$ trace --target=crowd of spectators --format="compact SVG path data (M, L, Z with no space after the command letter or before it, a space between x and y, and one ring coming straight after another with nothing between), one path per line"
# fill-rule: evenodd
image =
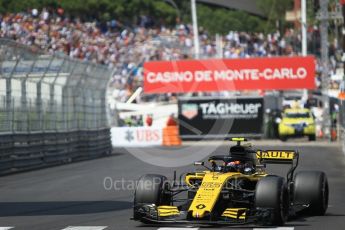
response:
M149 60L170 60L187 59L193 57L193 31L191 25L179 24L174 28L170 28L163 26L149 26L145 23L139 23L135 26L129 27L123 26L119 20L112 20L106 23L101 23L97 21L84 22L76 18L67 17L62 9L60 8L55 11L44 9L40 11L34 8L31 12L0 15L0 38L12 39L22 44L41 49L49 53L63 52L70 57L101 64L106 65L115 70L112 82L114 89L114 97L120 101L126 101L136 88L142 84L142 63ZM300 33L296 33L293 29L287 29L284 34L277 32L269 34L230 31L227 35L220 37L221 42L216 42L215 36L209 34L201 28L200 35L201 57L206 58L216 57L233 58L239 58L286 55L295 55L299 53L301 41Z

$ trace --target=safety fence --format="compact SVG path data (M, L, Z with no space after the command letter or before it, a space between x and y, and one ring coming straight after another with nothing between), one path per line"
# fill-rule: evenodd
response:
M111 70L103 66L71 59L63 54L46 55L37 49L24 46L9 40L0 40L0 174L67 162L100 156L111 152L110 130L108 126L106 106L106 88L111 75Z

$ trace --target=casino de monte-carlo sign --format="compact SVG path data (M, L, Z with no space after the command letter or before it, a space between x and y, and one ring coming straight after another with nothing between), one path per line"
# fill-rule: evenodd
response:
M175 93L206 92L240 90L281 90L304 89L315 89L315 58L312 56L301 57L281 57L259 58L235 59L214 59L192 60L166 61L157 61L144 63L144 92L149 94L152 93Z

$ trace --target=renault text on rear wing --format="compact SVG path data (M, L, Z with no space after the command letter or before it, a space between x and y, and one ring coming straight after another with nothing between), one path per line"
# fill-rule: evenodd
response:
M298 153L297 151L285 150L263 150L265 151L258 150L256 154L257 157L260 162L265 163L288 163L288 164L292 162L293 160L298 158Z

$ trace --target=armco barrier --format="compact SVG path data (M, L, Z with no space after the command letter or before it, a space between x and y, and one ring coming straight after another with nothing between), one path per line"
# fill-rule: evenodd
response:
M20 134L0 134L0 149L1 153L0 158L0 175L16 172L66 163L93 158L107 155L111 153L110 130L108 129L104 129L101 130L74 131L65 133L42 133Z

